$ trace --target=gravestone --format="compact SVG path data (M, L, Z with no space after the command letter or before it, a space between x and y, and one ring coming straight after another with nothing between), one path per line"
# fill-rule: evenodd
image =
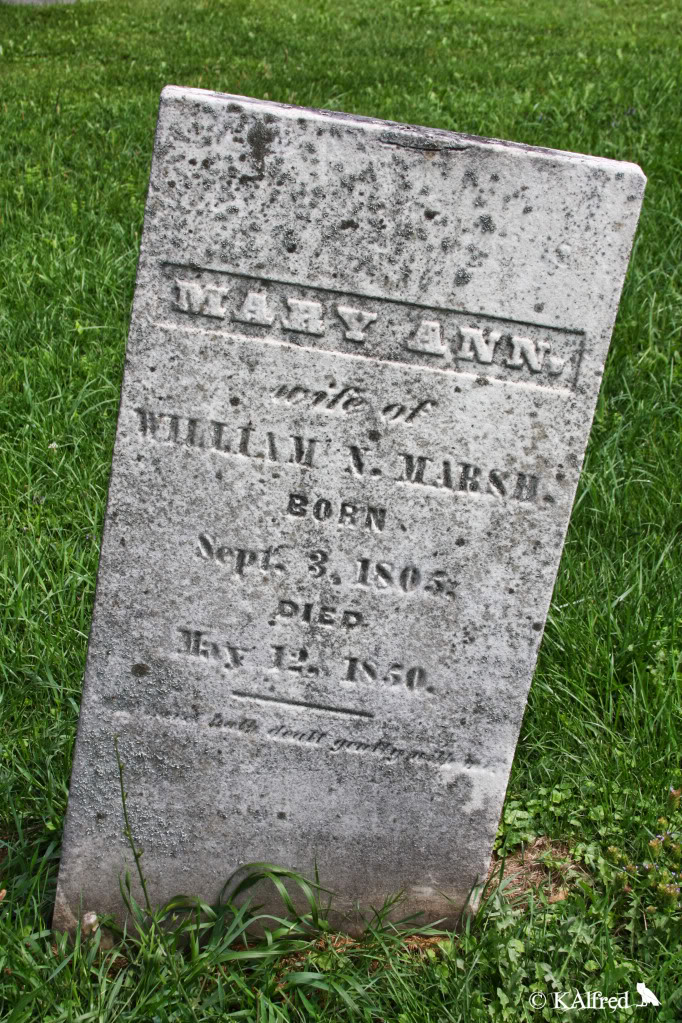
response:
M334 922L354 931L363 913L401 889L406 899L397 912L454 924L487 868L580 470L644 187L644 176L633 164L170 86L162 95L133 309L54 921L66 930L85 912L121 914L119 876L132 865L123 830L113 738L118 735L131 819L153 898L159 903L180 892L215 899L231 872L250 861L268 861L314 873L336 893ZM264 893L266 909L282 909Z

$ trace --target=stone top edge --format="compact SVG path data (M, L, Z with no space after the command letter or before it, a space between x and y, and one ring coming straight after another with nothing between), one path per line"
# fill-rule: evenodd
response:
M431 148L444 150L463 150L472 146L503 151L515 151L534 156L599 167L616 172L622 172L646 184L646 177L639 164L592 155L529 145L523 143L479 136L423 126L417 126L355 114L299 106L232 94L168 84L162 89L160 103L185 99L221 106L232 104L246 105L293 120L303 116L312 121L333 122L349 127L356 126L385 133L387 128L395 131L395 137L382 139L388 144L415 150Z

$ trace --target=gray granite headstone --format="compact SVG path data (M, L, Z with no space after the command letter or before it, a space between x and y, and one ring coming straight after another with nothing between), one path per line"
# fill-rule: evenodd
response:
M475 884L485 875L574 496L644 188L643 173L633 164L171 86L162 95L133 309L55 913L55 926L71 929L82 912L120 912L119 875L132 863L124 840L113 739L118 734L133 829L155 901L183 892L214 900L229 874L249 861L270 861L313 873L337 893L335 920L353 931L364 911L401 889L406 897L399 911L455 923Z

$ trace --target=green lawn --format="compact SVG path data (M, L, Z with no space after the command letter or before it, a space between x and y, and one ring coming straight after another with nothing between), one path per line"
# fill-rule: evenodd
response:
M561 1019L561 1011L531 1007L531 992L630 992L644 981L664 1003L660 1009L593 1010L589 1019L682 1020L682 905L678 897L682 855L682 813L675 790L682 786L681 604L682 278L682 89L680 0L388 0L372 6L353 0L85 0L55 8L0 7L0 263L2 586L5 617L0 658L0 890L0 1017L13 1023L252 1020L479 1021ZM515 899L492 893L465 932L440 942L407 942L378 920L364 942L347 944L303 921L264 945L243 946L243 920L227 914L189 930L184 943L147 924L107 954L85 938L71 947L49 929L131 299L159 92L170 82L441 127L638 162L649 178L642 217L500 829L499 851L517 856L541 835L553 842L545 871L551 886Z

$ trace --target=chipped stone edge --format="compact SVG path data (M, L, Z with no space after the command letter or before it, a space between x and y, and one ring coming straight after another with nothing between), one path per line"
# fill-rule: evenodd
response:
M352 127L356 123L374 129L380 143L420 151L458 151L476 147L522 152L568 163L580 163L599 166L609 170L627 171L644 186L648 179L638 164L594 155L529 145L525 143L478 136L447 130L407 124L360 115L301 106L214 91L168 84L161 90L160 103L161 108L167 102L192 100L225 108L231 104L244 106L295 120L305 114L310 120Z

